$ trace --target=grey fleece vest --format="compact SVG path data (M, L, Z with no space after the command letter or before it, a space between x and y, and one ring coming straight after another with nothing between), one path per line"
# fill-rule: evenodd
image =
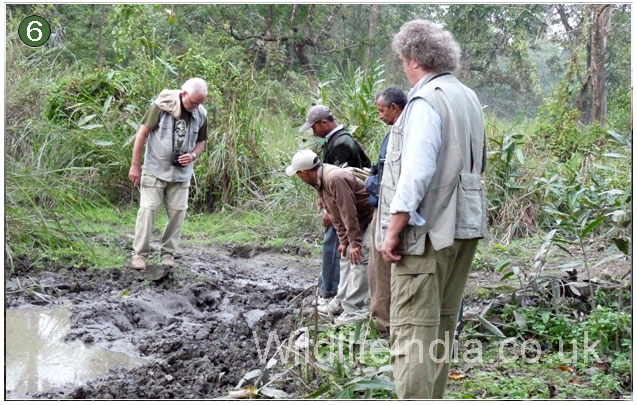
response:
M420 255L424 253L425 239L428 234L435 250L439 250L452 245L455 239L470 239L484 237L486 233L486 195L481 183L486 163L486 140L481 106L475 93L451 75L443 75L435 78L423 86L412 98L391 131L380 190L379 201L379 220L377 224L376 245L380 249L391 219L389 207L394 196L401 171L410 169L401 167L401 160L403 144L403 128L407 119L419 119L410 115L410 103L417 98L424 98L440 116L442 124L442 142L437 161L436 169L423 199L416 212L425 220L424 226L407 225L401 233L397 253L407 255Z
M173 146L173 131L176 121L170 114L162 110L160 114L159 124L150 134L147 141L144 160L144 169L148 171L154 176L162 180L170 182L189 182L192 175L194 165L191 164L185 167L171 165L171 161ZM206 111L204 107L199 104L198 109L191 112L191 120L187 127L187 132L185 137L181 146L182 153L189 153L193 151L196 143L198 132L206 118Z

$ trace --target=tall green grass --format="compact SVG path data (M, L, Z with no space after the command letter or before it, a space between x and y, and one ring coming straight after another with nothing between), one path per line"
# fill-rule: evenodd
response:
M188 52L178 56L160 50L135 56L134 64L96 70L76 59L65 49L28 50L18 45L17 38L7 37L6 118L7 249L8 255L66 245L70 248L87 240L70 224L64 224L61 219L84 215L86 206L136 206L138 193L127 178L134 135L151 100L163 88L177 88L187 77L200 76L208 81L209 142L196 164L190 207L192 215L222 210L240 213L260 212L267 225L248 224L268 238L313 239L322 233L314 190L297 179L288 177L283 173L296 149L311 148L320 153L320 142L308 133L298 133L308 107L317 102L328 104L339 122L349 127L374 162L378 155L378 145L389 128L378 119L373 96L385 86L383 65L373 64L370 69L326 70L317 93L312 93L306 77L291 72L284 81L272 81L264 72L255 70L238 45L224 45L204 52L196 42L188 43ZM626 141L620 150L616 141L602 133L589 150L576 152L565 162L559 162L545 143L547 125L541 125L543 132L538 135L536 121L506 122L487 116L490 153L486 177L490 223L505 242L556 226L556 216L541 207L560 206L561 195L552 191L557 183L581 182L608 190L623 189L629 182L630 157L625 153ZM629 203L605 197L600 200L609 216L620 209L631 215ZM581 172L582 176L568 176L569 171ZM612 223L598 231L607 232Z

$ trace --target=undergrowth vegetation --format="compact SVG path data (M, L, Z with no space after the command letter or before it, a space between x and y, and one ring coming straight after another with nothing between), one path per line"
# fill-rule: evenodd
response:
M130 251L138 194L128 179L133 139L143 115L153 98L164 88L178 88L185 79L198 75L209 82L208 111L209 141L195 168L184 235L186 243L237 243L285 249L297 245L317 251L323 235L313 190L294 177L288 178L283 171L297 148L320 150L320 142L310 135L297 132L311 103L326 103L364 146L373 161L378 155L379 144L388 129L378 118L373 97L395 77L380 60L362 67L342 68L329 65L317 72L318 83L314 92L308 76L286 68L284 62L271 69L258 69L243 45L226 33L205 28L199 35L174 45L168 25L151 30L147 20L164 13L156 7L147 10L141 5L122 5L112 17L110 64L100 68L62 44L28 49L10 29L19 20L9 12L7 21L5 111L5 264L11 272L17 257L61 267L99 269L124 266ZM499 116L485 107L488 157L486 183L490 237L479 249L473 268L493 275L504 287L472 297L489 302L505 295L515 300L494 308L489 314L498 320L486 323L475 317L469 320L462 337L475 335L486 345L485 357L495 357L498 339L541 337L549 359L557 359L557 339L580 342L584 331L601 340L602 363L552 364L540 372L537 365L518 362L484 367L472 378L458 378L451 383L450 395L455 398L519 398L622 397L630 384L630 287L622 273L611 281L615 288L593 291L593 276L606 266L630 258L632 247L632 147L631 100L628 88L610 88L607 125L583 124L573 102L577 95L572 84L582 67L569 63L554 90L545 94L535 116L517 119ZM380 360L356 357L352 363L328 363L325 370L308 364L320 375L318 386L308 397L385 398L394 397L388 356ZM352 345L387 345L367 323L351 327ZM575 269L588 276L586 287L564 281L556 272ZM471 368L462 362L455 366L465 376ZM37 5L35 11L50 11L51 5ZM535 252L522 249L521 245L537 245ZM322 338L340 330L327 327ZM92 48L81 42L77 52ZM329 346L320 349L325 354L335 349ZM286 72L274 79L272 72Z

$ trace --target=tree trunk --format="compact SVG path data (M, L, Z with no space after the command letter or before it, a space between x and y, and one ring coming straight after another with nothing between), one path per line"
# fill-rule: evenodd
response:
M584 5L580 23L572 30L576 32L571 39L572 48L571 50L572 56L571 60L580 58L580 52L585 52L586 64L586 69L582 75L577 73L573 80L579 80L581 86L576 101L576 105L580 115L579 119L581 123L590 124L592 120L591 83L591 28L594 11L592 5ZM571 28L564 22L565 29Z
M267 67L269 61L270 51L268 42L264 41L262 44L258 44L257 57L257 63L256 67L258 71ZM270 4L268 7L266 26L264 36L270 38L268 37L272 37L272 28L274 21L274 5Z
M586 43L586 76L583 81L583 84L580 90L580 92L576 101L578 109L580 113L580 122L586 124L590 124L592 121L591 85L591 37L590 27L586 26L588 31Z
M289 24L292 34L296 35L298 31L296 18L297 6L295 3L292 8L290 20ZM291 72L294 67L295 48L293 43L288 42L289 53L288 58L288 68Z
M102 68L104 64L104 36L103 34L106 17L106 5L100 5L101 12L98 29L98 50L97 65L98 69Z
M591 57L590 72L592 92L592 118L604 127L607 110L607 100L606 77L605 63L608 43L608 34L610 30L612 6L607 4L605 5L595 5L591 33Z
M342 5L335 5L322 23L318 32L313 34L315 10L316 5L310 4L307 9L307 15L304 28L299 28L297 24L297 5L293 5L290 20L290 32L286 34L279 32L273 34L272 30L274 26L272 21L274 8L271 6L269 9L269 20L265 32L258 34L240 34L235 32L232 25L227 29L223 28L236 40L244 41L250 39L259 39L266 42L285 42L291 45L290 47L298 59L302 68L309 79L312 91L316 91L318 86L318 82L316 78L316 71L307 53L308 47L315 47L319 42L328 29L332 27L331 21ZM291 66L292 60L291 58L287 61Z
M372 6L371 13L369 22L368 41L365 58L365 63L368 68L371 64L371 60L374 46L374 42L376 31L378 14L380 6L379 4L375 4Z
M298 59L305 74L308 78L312 92L316 92L318 88L318 81L316 78L316 73L306 53L306 45L305 41L296 43L294 47L297 58Z

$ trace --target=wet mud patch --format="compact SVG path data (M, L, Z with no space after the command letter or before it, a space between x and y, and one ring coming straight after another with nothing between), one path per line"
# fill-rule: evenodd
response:
M20 270L6 280L6 305L12 307L28 304L45 305L65 304L70 308L72 328L64 338L70 342L80 341L95 346L131 354L148 360L147 364L130 370L116 369L78 387L66 386L47 392L31 392L28 397L39 398L111 399L126 398L212 398L223 396L236 385L247 372L265 366L259 357L254 334L263 346L271 330L276 330L279 336L285 336L296 327L294 318L298 303L289 302L316 281L314 274L320 262L270 251L247 258L233 257L233 252L221 248L217 250L191 249L183 250L170 276L157 282L141 281L133 270L123 269L108 271L76 271Z
M232 257L246 258L250 258L263 253L279 253L289 255L308 257L312 255L311 251L305 248L299 246L285 245L280 247L257 246L228 243L223 246L229 252Z

